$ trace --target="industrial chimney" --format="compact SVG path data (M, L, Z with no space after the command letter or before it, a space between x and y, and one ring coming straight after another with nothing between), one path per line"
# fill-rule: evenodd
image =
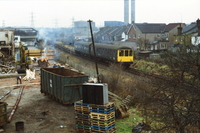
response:
M134 22L135 22L135 0L131 0L131 10L129 11L129 3L130 0L124 0L124 22L125 24L129 24L130 23L129 20L129 16L131 19L131 23ZM130 11L131 16L130 17L129 13Z
M129 0L124 0L124 23L127 24L129 23Z
M135 0L131 0L131 22L135 22Z

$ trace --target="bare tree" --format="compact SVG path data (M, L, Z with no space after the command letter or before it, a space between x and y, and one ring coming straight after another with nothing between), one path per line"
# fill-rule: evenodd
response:
M156 132L174 132L178 133L193 132L198 132L200 128L200 85L200 53L187 53L181 52L183 53L167 53L167 57L163 59L163 63L169 66L170 69L166 70L160 70L160 73L162 76L156 78L152 77L148 88L143 88L140 90L144 92L141 99L139 100L138 107L142 110L142 114L148 119L152 121L152 129Z
M143 50L141 49L146 50L147 46L145 45L149 44L150 40L149 42L149 39L140 38L137 40L137 44L139 44L139 48L141 48L138 50Z

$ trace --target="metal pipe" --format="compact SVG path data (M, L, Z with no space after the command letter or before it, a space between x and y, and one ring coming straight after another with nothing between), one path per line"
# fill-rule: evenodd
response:
M10 123L13 116L16 110L21 99L21 96L23 92L24 86L22 86L19 92L19 94L14 107L12 110L10 115L7 121L9 123Z
M95 61L96 68L97 76L98 83L100 83L99 76L98 67L97 63L96 54L94 42L92 30L92 28L91 24L92 20L88 20L90 26L91 36L93 48L94 53Z
M11 92L12 91L8 91L7 93L0 97L0 101L1 100Z

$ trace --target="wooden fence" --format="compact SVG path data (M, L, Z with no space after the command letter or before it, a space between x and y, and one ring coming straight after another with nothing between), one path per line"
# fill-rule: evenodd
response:
M44 50L46 51L42 50L25 50L25 54L30 57L38 57L36 58L46 57L51 60L51 59L55 59L55 51L53 50Z

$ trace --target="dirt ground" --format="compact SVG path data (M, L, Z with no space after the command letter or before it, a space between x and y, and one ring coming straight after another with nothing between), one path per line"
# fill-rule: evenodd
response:
M24 122L24 133L76 133L75 120L74 109L73 105L63 105L55 101L49 97L40 92L40 79L39 70L37 70L36 73L36 79L30 81L26 81L22 80L22 84L19 85L25 86L25 87L23 91L21 99L16 111L13 116L11 120L11 122L6 124L2 127L4 131L3 133L17 133L15 123L20 121ZM1 100L1 102L5 102L8 104L7 109L7 116L9 117L18 97L19 92L21 88L15 83L17 82L16 77L12 77L14 78L10 78L0 79L0 96L1 96L6 93L6 92L11 91L11 92L8 96ZM22 78L24 77L23 75Z

